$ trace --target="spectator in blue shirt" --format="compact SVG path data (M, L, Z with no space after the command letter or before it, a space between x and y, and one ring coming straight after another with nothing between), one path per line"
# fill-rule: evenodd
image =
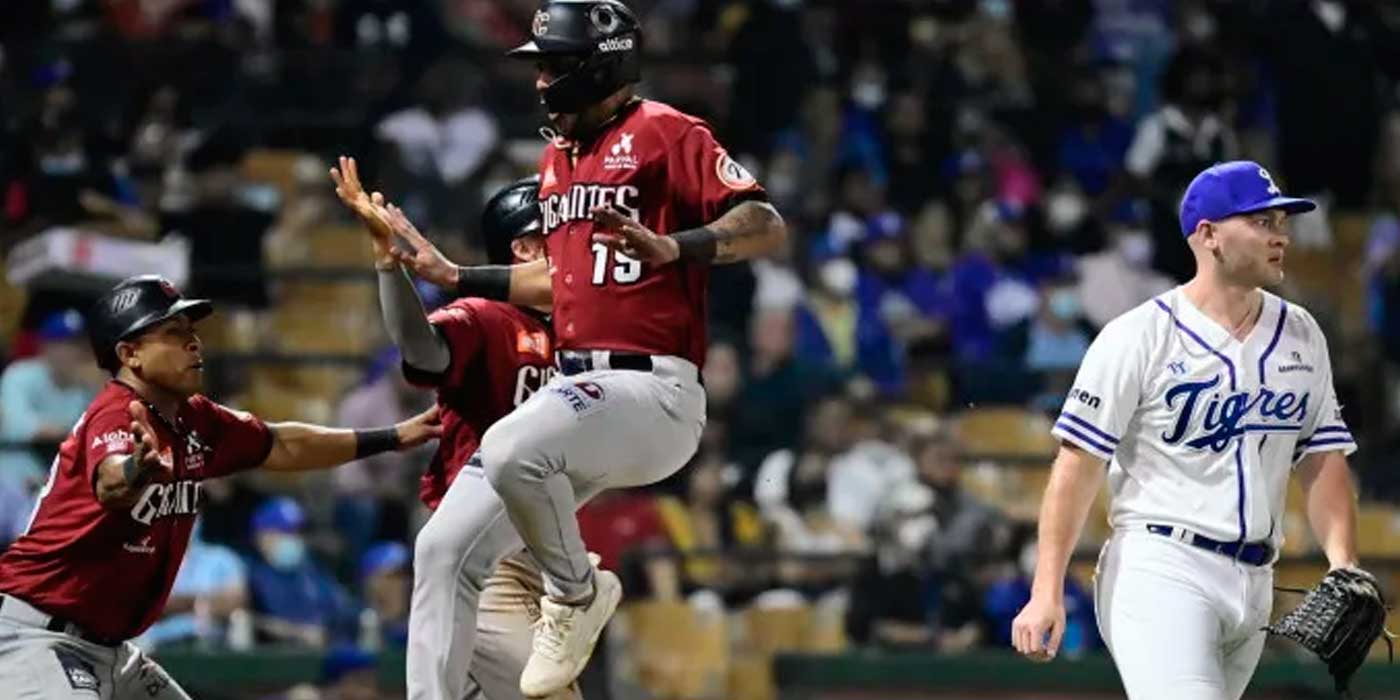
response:
M232 549L205 541L203 537L203 520L202 516L196 523L186 555L176 579L163 617L137 640L138 645L148 649L175 642L196 639L203 643L219 644L225 636L229 614L248 605L248 568Z
M88 379L88 368L93 365L86 341L83 318L78 312L70 310L54 314L44 319L38 329L39 356L12 362L0 376L0 440L58 443L71 430L95 394L95 388ZM55 452L51 449L12 449L0 452L0 480L33 488L44 481L48 460Z
M305 515L299 505L290 498L283 496L269 499L253 513L252 526L257 556L250 566L250 586L259 629L264 637L314 647L324 646L327 642L346 636L354 629L355 610L351 600L325 569L308 554L303 533L306 523Z

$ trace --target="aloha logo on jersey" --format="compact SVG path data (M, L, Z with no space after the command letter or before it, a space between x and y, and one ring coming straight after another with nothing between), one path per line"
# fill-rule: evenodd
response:
M518 406L522 404L551 381L557 373L557 369L552 366L545 366L525 365L518 369L513 405Z
M104 447L107 452L129 452L134 444L134 437L132 433L123 429L117 429L93 438L90 448Z
M1164 397L1167 408L1179 410L1176 422L1171 431L1161 436L1164 442L1174 445L1180 443L1195 449L1208 448L1215 452L1223 452L1234 438L1245 433L1247 428L1282 429L1291 424L1300 424L1306 417L1310 393L1299 394L1290 391L1276 392L1264 386L1255 393L1244 391L1224 396L1212 390L1221 385L1220 374L1207 381L1181 383L1167 390ZM1204 405L1203 417L1199 424L1204 433L1185 440L1189 430L1196 424L1197 407ZM1252 417L1261 423L1250 423Z
M603 157L603 170L637 169L640 164L639 158L632 153L633 148L632 143L635 134L629 133L621 133L617 142L612 145L608 154Z
M166 483L155 483L148 485L130 512L132 519L149 526L154 520L172 516L198 514L202 499L202 488L200 482L188 480Z
M640 213L637 207L640 194L638 188L630 185L603 185L579 183L571 186L565 193L553 193L540 202L546 232L552 231L560 225L577 220L589 219L593 208L611 205L635 220L640 220Z

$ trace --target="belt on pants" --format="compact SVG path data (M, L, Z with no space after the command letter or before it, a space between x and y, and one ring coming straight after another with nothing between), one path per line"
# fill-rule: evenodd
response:
M1190 531L1184 528L1160 524L1149 524L1145 527L1151 533L1175 539L1199 548L1229 557L1254 566L1262 566L1273 561L1274 551L1272 546L1264 542L1221 542Z
M62 618L50 615L18 598L10 595L0 595L0 618L26 626L38 628L57 633L66 634L100 646L111 647L120 646L124 640L109 639L90 634L80 626Z
M646 354L611 351L562 350L556 353L556 359L560 372L568 376L596 370L629 370L645 372L652 372L655 366L651 355Z

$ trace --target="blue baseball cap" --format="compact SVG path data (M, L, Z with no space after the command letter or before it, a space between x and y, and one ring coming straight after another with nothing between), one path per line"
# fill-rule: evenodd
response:
M1180 223L1183 235L1189 237L1201 221L1218 221L1231 216L1278 208L1290 215L1315 210L1317 205L1311 200L1284 196L1267 170L1254 161L1231 161L1214 165L1198 174L1187 187L1180 209Z
M45 342L54 342L70 340L84 336L85 332L85 325L83 317L79 312L71 309L54 313L48 316L42 321L37 330L38 339Z
M384 541L371 546L362 556L360 562L360 576L361 580L386 570L395 570L403 567L409 562L409 554L406 546L400 542Z
M252 519L252 528L255 534L267 531L292 532L300 530L305 525L305 516L301 507L291 498L284 496L280 496L267 500L255 510Z

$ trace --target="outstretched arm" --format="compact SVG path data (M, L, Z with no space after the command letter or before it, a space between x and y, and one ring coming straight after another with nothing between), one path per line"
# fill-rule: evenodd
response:
M434 407L391 427L374 430L355 430L292 422L277 423L268 425L273 437L271 450L259 468L275 471L304 471L326 469L384 452L407 450L439 437L442 430L438 420L438 408Z
M413 247L413 251L392 250L396 259L420 277L442 288L454 291L461 297L476 297L507 301L519 305L535 307L549 307L552 303L552 291L548 261L544 259L512 265L458 266L447 258L412 224L398 207L390 204L381 208L382 215L394 233Z
M606 229L594 234L594 239L635 258L655 264L662 264L682 259L722 264L743 261L768 254L780 246L787 236L786 224L775 208L767 202L748 200L740 203L706 226L661 236L611 206L593 209L594 219Z
M337 167L330 170L337 196L359 219L370 236L378 278L378 291L382 315L387 332L410 367L433 373L442 372L448 367L451 357L447 343L431 326L416 290L392 252L393 232L390 227L384 199L380 193L367 194L360 181L355 158L340 156Z

